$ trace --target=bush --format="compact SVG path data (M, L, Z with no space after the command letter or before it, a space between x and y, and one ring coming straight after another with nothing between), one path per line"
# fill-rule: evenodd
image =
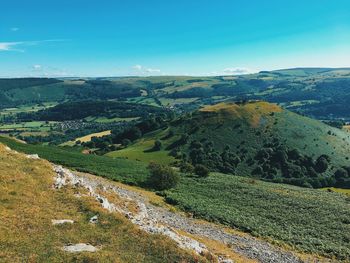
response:
M194 169L193 165L187 162L182 162L180 166L180 171L183 173L187 173L191 174L193 173L195 168Z
M156 151L160 151L162 146L162 145L161 141L157 140L154 142L153 150Z
M150 176L148 181L151 187L152 187L157 190L166 190L175 187L179 181L179 176L171 167L154 163L150 163L148 167L148 168L150 172Z
M209 170L206 166L199 164L197 165L196 165L194 170L195 174L199 176L200 177L208 177L209 175Z

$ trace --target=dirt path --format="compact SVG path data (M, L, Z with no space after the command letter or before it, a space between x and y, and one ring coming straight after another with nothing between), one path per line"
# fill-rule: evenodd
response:
M94 197L100 202L102 207L112 212L116 212L124 214L131 222L137 225L146 232L162 234L167 236L175 241L182 248L191 250L197 253L208 257L213 258L214 262L246 262L281 263L318 262L316 259L301 259L296 255L292 253L273 246L267 242L255 238L248 235L236 233L233 231L228 231L224 227L203 221L191 218L181 213L174 213L165 207L152 204L147 196L127 186L124 187L118 184L96 176L80 173L72 172L59 166L53 166L57 175L54 187L59 188L70 185L78 189L82 187L88 190L89 195Z

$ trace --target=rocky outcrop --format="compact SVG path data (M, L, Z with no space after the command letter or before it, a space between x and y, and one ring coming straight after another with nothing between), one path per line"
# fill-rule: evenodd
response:
M233 252L246 258L265 263L297 263L304 262L292 253L272 245L267 242L255 238L248 235L240 235L225 231L223 227L209 223L199 222L195 219L187 217L179 213L174 213L164 208L150 204L147 198L137 192L117 186L107 180L89 175L73 173L70 171L59 166L53 166L56 173L54 188L58 189L66 185L70 185L74 187L83 187L88 190L90 196L94 197L101 205L104 208L111 212L117 212L123 214L134 224L143 230L149 233L163 234L173 240L182 248L192 250L199 254L213 254L207 246L193 238L197 236L218 242L226 245L231 248ZM120 200L124 200L124 203L132 201L137 204L137 212L132 212L126 207L111 201L106 197L111 194L116 195ZM218 262L233 262L231 259L224 255L214 255Z
M63 249L64 251L72 253L85 252L95 252L99 250L99 248L97 248L91 245L83 243L79 243L77 244L64 246Z

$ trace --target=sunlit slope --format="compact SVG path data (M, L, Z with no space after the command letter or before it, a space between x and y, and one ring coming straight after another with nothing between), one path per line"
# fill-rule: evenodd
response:
M76 199L74 189L68 187L57 191L52 188L54 176L51 164L45 161L29 159L24 155L11 151L0 145L0 215L2 219L0 223L0 242L1 246L0 257L0 262L194 262L192 256L177 248L175 244L163 237L155 235L148 235L137 229L123 217L116 214L110 214L101 208L97 201L86 195ZM100 248L96 253L85 252L77 253L70 253L63 251L63 245L86 243ZM52 225L51 220L61 220L63 219L73 220L74 224ZM96 225L89 223L90 218L96 214L99 215L99 221Z

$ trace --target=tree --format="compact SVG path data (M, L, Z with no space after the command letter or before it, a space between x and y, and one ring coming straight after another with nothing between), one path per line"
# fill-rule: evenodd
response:
M160 142L162 141L156 140L154 143L153 150L157 151L161 150L162 143Z
M150 163L148 167L150 174L148 181L151 187L155 188L157 190L166 190L175 187L179 181L180 177L179 176L171 167L164 165L154 163Z
M180 171L183 173L187 173L192 174L194 172L194 168L193 165L187 162L182 162L180 166Z
M195 174L199 176L200 177L208 177L209 175L209 170L206 166L199 164L197 165L196 165L194 170Z
M123 139L121 143L124 147L126 147L132 142L128 139Z
M322 173L326 171L327 170L329 165L330 159L329 157L325 155L321 155L317 160L315 165L315 169L318 173Z

